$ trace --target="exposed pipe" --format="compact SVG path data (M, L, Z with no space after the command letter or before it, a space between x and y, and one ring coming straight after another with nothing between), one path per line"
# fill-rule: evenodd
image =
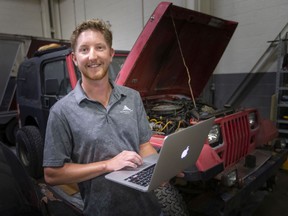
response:
M73 0L73 4L74 14L74 26L77 26L77 22L76 13L76 9L75 0ZM85 1L84 3L84 9L85 7ZM85 8L85 10L86 10L86 9ZM86 20L86 17L85 18Z
M197 11L199 11L198 8L199 10L198 6L199 4L199 0L186 0L184 4L185 4L185 8Z
M144 8L144 0L141 0L141 7L142 17L141 21L142 19L142 29L144 29L145 21L144 20L145 18L144 11L145 13Z
M51 10L53 17L54 23L53 27L54 31L54 36L57 38L62 39L62 25L60 17L61 12L60 11L59 0L50 0L51 2L52 8L51 6L52 10L52 12Z
M44 37L51 37L51 30L49 14L49 7L48 0L40 0L41 14L42 28L42 32ZM48 8L48 12L47 10Z

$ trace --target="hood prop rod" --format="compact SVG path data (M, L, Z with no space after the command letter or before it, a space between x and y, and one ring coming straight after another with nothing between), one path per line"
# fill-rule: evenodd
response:
M188 79L188 83L190 92L194 106L197 111L197 108L193 92L191 85L191 78L189 68L187 66L183 53L179 38L178 33L176 29L176 26L173 18L171 14L171 18L172 20L173 26L175 33L177 41L177 42L181 56L183 63L187 73Z

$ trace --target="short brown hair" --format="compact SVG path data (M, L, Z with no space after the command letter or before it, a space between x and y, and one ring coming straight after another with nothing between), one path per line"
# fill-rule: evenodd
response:
M92 19L83 22L76 27L71 36L70 40L72 49L75 50L75 48L77 41L78 38L81 33L87 30L95 30L101 32L104 36L105 40L111 48L112 46L112 39L113 39L112 35L111 26L109 22L106 22L100 19Z

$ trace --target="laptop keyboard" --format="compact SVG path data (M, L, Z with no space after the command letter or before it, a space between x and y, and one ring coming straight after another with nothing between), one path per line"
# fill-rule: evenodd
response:
M141 171L125 179L126 181L140 185L145 187L148 186L151 180L151 179L155 165L148 167Z

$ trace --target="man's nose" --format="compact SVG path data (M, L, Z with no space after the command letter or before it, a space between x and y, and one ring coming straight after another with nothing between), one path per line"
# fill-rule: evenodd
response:
M89 56L89 58L90 60L97 59L98 55L96 50L93 48L94 49L90 49Z

